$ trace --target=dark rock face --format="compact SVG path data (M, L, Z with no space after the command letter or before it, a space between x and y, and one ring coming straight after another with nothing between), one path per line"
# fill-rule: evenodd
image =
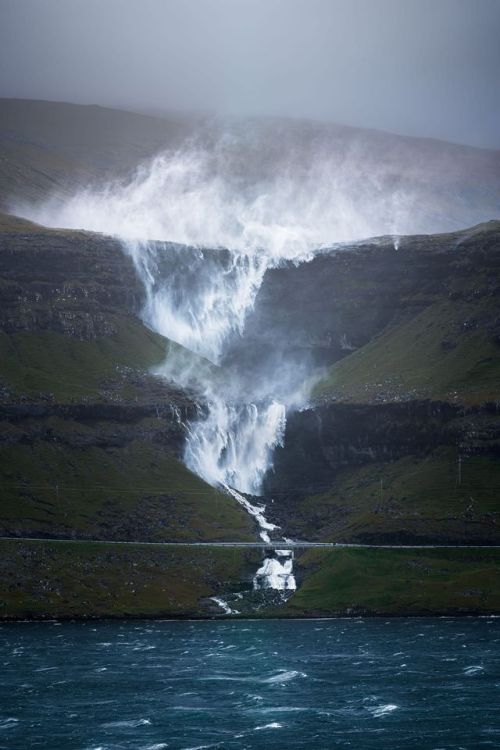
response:
M286 488L300 489L305 494L311 494L331 485L335 473L345 467L361 466L374 462L394 461L406 456L425 456L442 445L457 448L463 456L479 455L500 458L500 404L487 404L482 407L466 408L446 403L432 402L410 402L400 404L368 405L333 404L292 414L288 420L284 447L276 449L273 472L266 477L266 493L272 494L274 490Z
M462 367L455 360L453 376L464 391L451 393L448 401L433 395L432 379L427 378L429 397L417 396L411 389L391 395L391 385L375 369L371 375L379 387L344 399L333 391L317 396L306 410L288 415L284 446L275 449L274 470L266 476L264 494L271 501L267 512L290 536L348 541L391 542L490 542L498 536L494 495L500 479L497 469L500 456L500 386L498 360L492 347L500 318L500 236L498 223L494 223L455 235L403 238L397 248L387 240L327 253L300 267L288 266L270 271L247 327L255 359L274 341L285 357L298 351L316 365L329 365L378 340L383 331L394 330L429 309L436 310L452 298L455 317L451 319L453 338L443 336L435 345L439 351L454 352L458 345L471 347L470 331L480 331L485 352ZM487 400L467 398L468 391L483 367L491 367ZM404 342L399 338L400 351L387 350L387 359L395 364L389 374L397 381L402 379L395 367L415 341ZM387 507L379 498L379 490L385 481L391 485ZM467 482L462 483L460 461L467 465ZM474 510L470 518L463 515L471 503ZM424 322L416 335L426 337ZM361 371L369 359L358 360ZM438 324L431 314L426 320ZM415 368L422 367L416 355Z
M127 315L139 311L143 298L142 285L135 272L131 259L124 254L119 243L111 238L85 233L46 230L39 232L1 232L0 238L0 329L8 333L19 331L51 330L84 341L116 333L112 316L118 314Z
M256 359L265 357L270 349L289 360L309 358L314 365L330 365L366 344L391 321L410 315L416 315L435 301L457 296L461 298L500 295L500 224L492 222L489 231L474 230L445 235L406 237L397 242L389 238L333 249L315 257L312 261L298 265L288 263L267 272L253 311L248 316L243 340L236 343L228 359L243 359L247 365ZM457 291L464 281L471 287L467 292Z
M240 538L250 534L252 522L242 510L189 472L182 464L186 421L199 413L191 395L150 374L149 369L164 359L169 342L146 328L137 316L143 302L143 290L132 263L116 240L95 234L45 230L23 222L15 231L0 232L0 345L3 356L0 360L0 473L4 489L0 506L0 527L4 535L127 540L173 540L181 538ZM211 503L217 502L218 514L211 511Z
M286 363L310 361L312 365L329 365L374 340L383 329L422 311L438 300L454 298L458 303L500 299L498 227L443 236L403 238L397 247L390 238L327 252L300 266L290 264L268 271L242 337L232 345L226 361L252 373L252 366L284 357ZM354 513L347 502L336 500L344 492L337 479L350 471L350 480L357 494L368 481L362 472L372 466L393 467L406 458L421 460L447 449L459 456L498 460L500 440L497 403L467 406L436 399L410 397L405 400L355 403L325 397L306 410L289 415L284 447L276 449L274 470L266 477L265 495L275 500L268 512L290 536L332 538L337 517L346 519ZM114 339L121 322L135 320L143 302L143 290L130 259L114 239L86 233L43 230L31 229L0 233L0 332L10 338L49 332L61 338L61 344L78 341L96 354L94 369L100 372L103 341ZM184 435L182 423L196 415L192 396L148 375L146 362L141 370L126 367L109 371L89 398L80 394L15 396L0 388L3 448L42 452L47 445L78 457L92 449L115 452L117 462L127 463L121 455L137 444L157 452L164 451L177 460L182 454ZM405 529L403 521L391 531L391 522L399 515L393 496L387 505L368 498L366 507L372 515L363 530L344 532L344 539L382 539L395 533L400 540L417 532ZM469 305L460 325L472 331L487 324ZM453 353L460 331L441 339L440 350ZM306 499L326 490L332 495L328 507ZM496 302L488 306L488 336L494 336ZM224 255L206 250L206 262L224 262ZM424 520L418 527L418 539L427 538ZM108 349L108 364L117 350ZM145 496L143 503L157 506ZM476 504L480 493L471 492ZM151 518L161 517L156 509Z
M0 446L15 445L32 446L41 442L77 449L93 447L106 448L122 448L136 441L154 444L165 449L177 457L182 457L185 433L180 421L195 417L195 406L187 400L185 405L175 413L172 404L167 402L161 405L108 404L78 404L72 405L29 403L0 405L0 422L5 428L0 438Z
M500 476L500 405L496 403L470 408L437 402L411 402L398 404L372 405L333 404L292 414L288 420L284 447L276 450L274 468L266 477L265 494L268 500L267 516L280 526L287 536L302 539L375 544L498 544L500 539L500 515L496 501Z

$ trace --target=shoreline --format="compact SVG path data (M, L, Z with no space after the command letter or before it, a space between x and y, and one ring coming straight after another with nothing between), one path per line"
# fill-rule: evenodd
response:
M45 617L41 616L30 618L0 617L0 625L18 623L58 623L119 622L135 621L174 622L213 622L218 621L231 622L294 621L356 620L363 619L461 619L465 618L482 619L500 619L500 610L489 613L481 612L426 612L406 614L400 613L367 612L354 614L339 613L326 616L312 615L289 616L289 614L281 616L275 614L271 616L226 615L224 614L211 616L179 615L167 615L163 614L153 615L116 615L96 616L91 615L77 617L68 615L55 618L49 615Z
M266 551L253 548L205 546L116 544L45 540L12 539L0 541L0 622L44 621L151 620L297 620L369 617L471 617L500 615L500 549L483 546L461 546L453 548L360 548L306 549L296 554L294 567L298 585L297 591L284 602L277 592L253 592L253 576ZM214 608L213 597L232 597L240 591L236 607L240 613L227 615Z

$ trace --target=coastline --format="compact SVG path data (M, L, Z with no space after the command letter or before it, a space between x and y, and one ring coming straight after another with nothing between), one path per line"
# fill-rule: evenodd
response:
M105 619L239 620L248 619L303 619L353 617L451 617L500 615L500 594L497 583L500 572L500 550L486 547L463 547L452 549L311 549L295 554L298 591L285 602L275 593L252 592L252 576L263 555L259 549L189 547L161 548L138 544L83 543L79 541L27 541L14 538L0 543L0 622L39 621L93 621ZM228 616L220 612L212 597L233 597L241 591L240 613Z

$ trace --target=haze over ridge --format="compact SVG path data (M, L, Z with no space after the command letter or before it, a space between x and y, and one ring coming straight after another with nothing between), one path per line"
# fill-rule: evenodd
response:
M237 115L282 115L306 117L490 147L500 147L500 51L499 47L500 5L494 0L440 0L439 4L431 0L283 0L145 0L139 3L117 0L67 0L63 3L53 0L2 0L0 7L0 95L117 106L137 110L195 110Z

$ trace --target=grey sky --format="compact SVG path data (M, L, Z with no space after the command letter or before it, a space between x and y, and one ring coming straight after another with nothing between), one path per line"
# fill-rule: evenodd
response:
M0 96L51 99L143 109L190 109L235 114L278 114L309 117L415 135L432 136L475 145L500 147L500 0L0 0Z

